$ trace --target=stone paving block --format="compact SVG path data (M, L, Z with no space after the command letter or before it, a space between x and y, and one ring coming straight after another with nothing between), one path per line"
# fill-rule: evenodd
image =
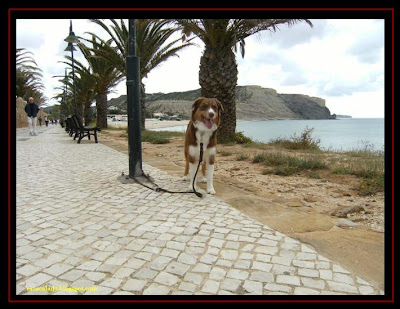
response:
M250 276L250 280L255 281L266 283L267 282L274 282L274 276L272 273L261 271L253 271Z
M189 295L194 292L195 292L196 288L197 290L197 285L196 285L192 283L187 282L183 282L179 285L179 289L185 291L192 292L187 295Z
M354 285L354 281L349 275L340 273L334 273L333 276L333 281L346 283L352 285Z
M238 260L233 264L234 268L243 269L249 269L251 264L251 261L249 260Z
M131 279L129 279L122 287L123 290L129 291L133 291L138 292L136 291L141 291L147 283L147 280Z
M139 259L134 258L130 258L123 266L135 269L138 269L143 266L146 262L146 261Z
M31 277L25 281L25 286L26 288L30 287L35 288L33 287L38 287L45 283L51 279L53 278L53 277L43 273L39 273Z
M185 274L184 279L186 281L194 284L198 286L199 286L203 279L203 277L201 275L189 272Z
M142 268L131 277L142 279L153 279L157 274L157 272L148 268Z
M260 282L248 280L245 280L244 284L243 285L244 290L253 295L262 295L263 293L263 284Z
M242 282L242 280L234 279L226 278L228 279L223 280L221 283L220 287L221 289L233 292L236 292L237 288L238 289Z
M167 267L165 269L167 272L181 276L183 276L190 268L190 266L189 265L178 262L172 261L174 262L169 263Z
M92 260L88 261L87 261L77 267L77 268L82 270L93 271L101 265L102 263L98 261Z
M320 293L320 291L311 289L309 288L300 287L296 287L294 290L294 294L297 295L319 295Z
M196 264L197 260L197 257L192 255L187 254L187 253L184 252L180 254L177 260L177 261L182 263L185 264L192 265Z
M221 279L225 278L226 272L227 271L219 267L213 267L209 275L210 279L219 280L223 280Z
M17 269L17 273L22 274L22 275L27 277L31 276L36 273L40 271L42 268L39 267L31 264L27 264Z
M273 266L273 264L269 263L260 262L256 261L253 261L251 269L259 270L269 272Z
M202 292L212 294L217 294L218 288L219 290L220 283L216 281L212 280L207 280L204 284L201 290Z
M46 269L43 270L43 272L47 273L53 276L57 277L60 275L73 268L71 265L64 264L60 263L55 263L57 264L54 264L50 267Z
M209 273L211 270L211 266L201 263L198 263L192 270L193 272L200 273Z
M85 275L88 272L81 270L74 269L65 273L58 277L61 279L71 281L75 281Z
M362 295L369 295L374 294L374 289L370 286L361 286L360 285L359 290Z
M287 285L278 284L272 283L268 283L264 286L264 290L265 289L272 292L280 292L289 293L292 291L292 287L291 287Z
M161 272L155 277L154 281L163 285L168 286L172 286L176 284L179 280L179 277L176 276L166 272Z
M179 256L180 252L181 251L166 248L162 250L160 254L168 257L177 258Z
M350 272L340 266L341 265L334 264L333 267L333 271L336 272L340 273L349 274Z
M315 263L312 261L293 260L292 262L294 266L303 268L307 268L311 269L315 268Z
M103 286L111 288L116 289L120 286L123 281L123 280L115 278L109 278L99 283L100 286Z
M106 277L106 274L102 272L87 272L86 274L85 272L85 277L90 280L96 283L102 280Z
M326 280L332 280L333 274L331 270L321 270L319 271L320 275L320 278Z
M304 277L300 279L302 280L301 281L305 287L307 287L321 290L325 288L325 284L324 280L321 280L309 278Z
M338 292L353 293L357 293L358 291L356 287L355 286L344 283L337 282L331 281L328 280L327 282L329 286L329 288L333 291Z
M276 282L279 284L287 284L289 285L300 286L300 281L299 277L286 275L277 275L277 277Z
M171 257L159 256L152 261L148 264L148 267L151 269L159 271L163 270L172 260L172 258Z
M299 276L303 276L307 277L318 278L320 277L319 271L314 269L302 268L298 268L298 270L297 271Z
M232 269L228 271L227 276L229 278L240 280L244 280L248 278L249 276L249 272L242 270L234 269Z
M161 285L154 283L147 288L143 291L143 295L166 295L170 292L171 288L166 286Z

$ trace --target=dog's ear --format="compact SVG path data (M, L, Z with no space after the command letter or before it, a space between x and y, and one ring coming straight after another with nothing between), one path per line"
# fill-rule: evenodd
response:
M192 119L194 115L194 114L197 110L199 107L201 103L204 98L205 97L198 97L200 98L196 99L192 106Z
M221 113L224 111L222 103L216 98L215 99L216 104L217 102L218 110L218 124L219 126L222 120Z
M224 112L223 106L221 102L216 98L215 99L215 100L218 106L218 109L219 113Z

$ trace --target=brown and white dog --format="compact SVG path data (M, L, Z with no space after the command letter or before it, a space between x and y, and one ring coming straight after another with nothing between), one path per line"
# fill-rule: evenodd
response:
M193 182L196 186L196 179L194 179L200 156L200 143L203 143L203 152L204 150L201 182L207 182L207 193L211 194L215 194L213 183L214 164L215 160L217 139L217 128L221 121L221 113L223 109L221 102L215 98L209 98L199 97L194 103L192 107L192 112L191 119L187 127L185 139L185 146L184 150L186 162L184 177L183 180L190 180L190 191L193 187ZM207 168L207 175L205 178L205 172Z

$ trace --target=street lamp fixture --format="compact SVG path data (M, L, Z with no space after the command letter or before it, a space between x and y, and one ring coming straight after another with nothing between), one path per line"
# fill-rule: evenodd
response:
M68 52L76 51L76 50L73 45L72 43L68 43L68 45L65 49L64 51L70 51Z
M68 42L68 46L66 47L65 51L70 51L71 53L72 63L72 67L73 87L73 99L74 113L76 116L77 112L76 93L75 79L74 60L74 50L76 50L73 45L74 43L78 43L80 42L78 38L78 37L75 36L75 34L72 29L72 19L70 22L70 26L69 35L66 37L64 41Z

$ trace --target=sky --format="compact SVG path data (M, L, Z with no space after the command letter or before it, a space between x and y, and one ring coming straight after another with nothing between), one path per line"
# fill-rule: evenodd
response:
M323 98L332 114L350 115L355 118L384 118L384 20L376 19L312 19L313 28L304 22L288 27L282 24L276 32L265 31L247 38L245 42L245 55L243 59L239 51L236 55L238 67L238 85L257 85L267 88L273 88L279 93L296 93ZM66 65L61 63L70 52L63 51L68 44L63 40L69 35L70 19L16 19L16 48L24 48L31 52L39 68L43 69L43 82L46 88L45 96L49 98L48 105L58 104L56 100L50 99L60 90L54 89L62 85L54 75L64 75ZM144 81L147 93L161 92L165 93L192 90L200 88L198 80L199 65L204 46L200 40L196 39L197 46L191 46L178 53L179 57L173 57L153 70ZM104 38L109 38L102 28L86 19L72 19L73 30L77 36L89 38L88 32L94 32ZM113 98L126 94L126 84L123 80L108 97ZM86 62L78 49L74 54L75 59Z

